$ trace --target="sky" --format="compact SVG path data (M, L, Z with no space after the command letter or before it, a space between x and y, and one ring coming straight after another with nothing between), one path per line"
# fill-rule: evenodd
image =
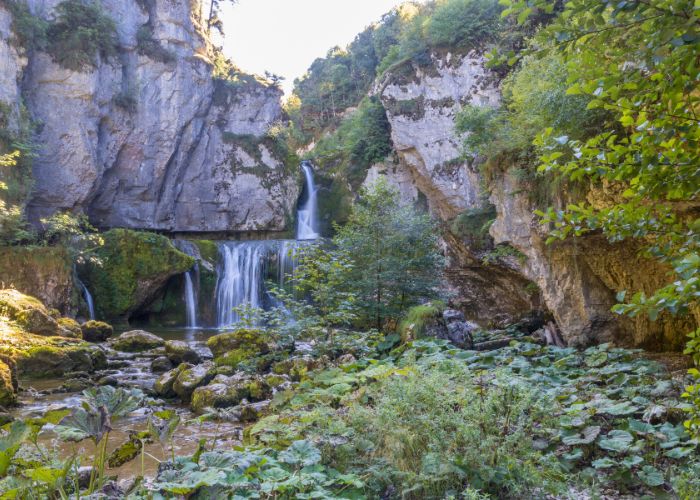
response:
M225 29L224 52L243 71L259 74L269 71L287 78L283 83L285 93L290 94L294 79L303 76L310 65L316 58L323 57L330 48L336 45L343 47L352 41L357 34L370 24L380 19L383 14L400 4L403 0L240 0L233 7L226 2L221 15Z

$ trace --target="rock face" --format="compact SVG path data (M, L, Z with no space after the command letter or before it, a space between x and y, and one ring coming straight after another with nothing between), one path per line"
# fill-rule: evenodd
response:
M662 315L656 323L643 316L632 319L615 315L609 310L616 302L616 293L622 290L650 292L669 282L668 269L639 255L639 249L627 243L614 245L595 235L554 245L546 245L546 233L539 225L527 193L509 174L487 181L479 173L478 162L468 163L462 159L462 140L455 132L454 117L466 102L477 106L498 104L500 98L496 80L484 66L484 60L476 53L459 55L447 54L433 55L432 64L425 67L402 67L377 82L375 89L387 111L397 161L388 161L369 170L367 183L379 175L385 175L407 201L419 203L424 197L430 210L449 225L443 244L449 261L446 277L456 293L452 303L466 313L467 318L483 325L501 325L512 322L532 309L551 313L568 345L587 345L600 342L608 342L657 350L677 350L683 347L686 333L694 329L700 318L676 319ZM483 242L455 233L453 223L471 212L484 211L490 204L494 207L491 226Z
M56 247L0 247L0 286L12 287L25 294L36 297L42 301L48 308L57 309L66 314L73 312L77 297L73 293L72 259L69 254L64 248Z
M454 122L456 115L466 103L495 106L501 101L496 80L484 66L484 59L476 53L463 55L433 55L431 67L404 67L377 83L375 90L385 107L391 127L391 136L397 159L374 166L369 172L366 182L370 182L379 175L384 175L399 191L404 200L419 204L425 202L430 211L446 222L470 210L479 210L488 205L477 165L464 161L461 139L456 132ZM478 249L448 231L443 245L448 258L447 279L455 294L454 304L466 313L468 318L486 325L506 325L540 307L540 294L531 292L530 281L508 263L498 262L484 266L483 257L491 248Z
M178 232L284 231L298 195L297 174L284 166L285 154L268 132L282 116L280 90L248 76L234 83L212 78L212 48L199 27L197 1L145 0L105 0L100 3L116 25L120 48L118 58L100 61L97 67L80 73L62 67L44 52L27 53L12 42L11 15L0 5L0 100L17 109L21 94L30 113L39 126L37 141L41 146L34 162L35 187L29 209L30 217L35 220L65 209L87 213L94 224L101 227L123 227ZM33 14L48 18L59 0L28 0ZM158 48L160 57L144 49L145 43ZM152 33L151 39L144 41L144 33Z
M537 283L542 291L543 297L568 343L572 345L586 345L602 342L616 342L654 350L681 350L685 343L685 335L695 328L695 324L700 318L674 318L662 314L656 322L652 322L644 314L634 318L616 316L610 310L616 302L616 293L623 290L651 292L669 283L669 269L639 254L640 249L630 244L611 244L599 236L589 236L551 245L544 244L547 238L544 228L539 225L533 212L535 208L510 175L506 174L492 191L491 199L497 207L498 216L490 230L497 243L507 243L526 255L520 266L522 273Z
M432 212L438 214L444 219L450 219L466 209L481 206L480 184L477 170L461 160L462 151L460 142L455 131L454 119L458 111L468 102L478 105L497 105L500 99L495 80L485 68L483 57L472 53L464 56L433 57L433 65L427 69L416 67L400 76L390 74L387 79L379 83L378 92L391 124L391 135L394 147L417 187L427 198ZM397 177L405 175L396 173Z

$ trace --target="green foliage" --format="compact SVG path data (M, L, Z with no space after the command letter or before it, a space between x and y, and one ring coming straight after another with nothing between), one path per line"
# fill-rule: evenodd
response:
M573 192L571 186L557 182L552 175L537 175L537 156L533 142L540 131L549 126L559 135L581 138L591 137L605 122L609 113L596 109L588 109L589 97L567 94L569 73L563 58L554 52L541 57L529 56L522 59L518 68L504 79L502 84L503 104L499 107L466 105L456 118L456 127L459 132L465 134L464 144L467 155L480 157L483 161L479 166L488 183L501 176L504 170L511 169L517 181L529 194L530 199L540 205L549 204L553 198L564 192ZM517 164L517 170L512 169Z
M481 208L468 209L457 216L450 224L450 231L454 234L468 241L470 247L479 250L485 249L490 245L491 241L489 230L496 217L496 211L494 205L488 205Z
M22 207L18 205L9 203L5 199L4 193L8 191L8 185L4 182L0 181L0 245L14 245L21 244L33 241L36 236L26 221ZM15 151L9 154L0 155L0 170L16 168L19 151Z
M177 58L173 52L162 46L160 42L154 39L153 34L153 30L151 26L147 24L140 27L136 34L137 45L137 49L140 54L148 57L155 61L167 64L174 62Z
M431 46L455 48L467 47L471 49L487 43L491 40L497 32L500 24L500 8L497 2L490 0L451 0L438 3L434 12L428 20L425 26L426 39Z
M97 66L99 58L108 59L117 55L118 45L115 22L104 12L99 0L65 0L56 6L55 17L48 26L46 31L47 43L46 49L57 63L66 68L76 71L85 71Z
M122 229L114 229L102 234L104 244L95 249L80 268L81 278L89 287L95 299L99 316L103 318L118 318L132 312L139 299L140 286L149 280L163 280L172 275L188 271L194 264L194 259L175 249L169 239L161 235L144 232L139 232Z
M344 119L333 133L320 139L317 145L311 154L311 159L324 170L337 172L353 186L357 187L365 179L367 171L372 165L385 159L392 149L390 133L390 126L384 107L376 97L362 99L357 110Z
M390 323L394 329L403 312L423 299L434 297L440 279L443 262L437 247L437 230L434 222L428 215L420 214L413 207L400 204L398 193L388 186L385 180L381 179L372 186L362 190L359 201L355 205L346 225L338 228L334 244L346 253L353 265L346 274L346 288L356 294L362 324L373 324L379 331Z
M446 307L445 304L439 301L434 301L429 303L415 306L409 309L399 324L399 331L403 341L419 339L425 335L428 327L437 324L441 319L442 313Z
M12 15L12 29L15 37L13 42L27 50L45 50L48 42L46 33L48 26L48 22L41 17L33 15L25 0L7 0L5 3L9 9Z
M700 18L700 4L687 0L639 1L623 2L603 1L593 5L585 0L567 2L564 12L538 37L546 47L547 40L557 40L554 49L567 63L570 85L567 94L587 96L589 108L605 110L615 118L616 124L603 127L592 137L585 139L559 135L549 127L536 141L542 152L540 171L556 173L574 181L584 180L597 187L613 185L620 195L604 204L577 203L560 210L553 208L542 214L543 222L551 224L553 240L600 231L612 242L635 238L646 245L648 254L668 264L674 272L673 282L650 295L638 293L629 298L622 294L618 297L629 302L614 307L617 313L634 315L645 313L654 321L663 310L673 314L683 314L697 307L700 294L700 219L693 213L683 213L682 205L696 202L700 191L700 172L697 168L700 134L697 115L700 104L698 92L698 45L697 25ZM536 8L548 8L547 2L537 1L526 8L521 2L509 2L507 12L525 19Z

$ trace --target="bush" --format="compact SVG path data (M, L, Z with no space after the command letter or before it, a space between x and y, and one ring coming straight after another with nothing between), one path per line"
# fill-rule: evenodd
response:
M5 2L12 15L12 27L15 38L13 42L28 50L45 50L47 45L47 36L48 22L41 18L32 14L26 2L19 0L9 0Z
M47 28L47 50L55 61L62 66L75 71L84 71L97 66L98 57L107 59L116 55L118 50L116 27L114 21L106 14L98 1L94 0L65 0L56 7L55 18Z
M365 396L369 404L352 406L348 421L358 437L357 449L378 490L395 489L404 498L441 498L463 489L467 485L500 497L519 498L529 497L537 491L558 489L559 472L555 463L546 463L533 444L541 425L549 419L550 410L522 383L514 383L503 376L477 378L459 362L449 360L433 367L418 366L404 376L387 379Z
M321 139L312 154L313 161L320 166L334 170L342 175L352 186L357 187L364 181L367 171L372 165L385 159L392 149L390 126L384 107L377 98L364 98L357 110L343 121L334 133Z
M456 217L450 224L450 231L454 234L468 241L469 245L476 250L480 250L484 249L490 245L491 241L489 230L496 217L496 211L494 205L487 205L486 207L470 209L463 212Z
M175 54L161 45L158 41L153 38L153 30L148 24L140 27L137 33L137 49L140 54L148 57L155 61L167 64L174 62L176 58Z
M452 48L467 46L481 46L494 38L498 30L501 9L495 0L450 0L440 3L426 23L425 32L428 43L433 46L446 46Z

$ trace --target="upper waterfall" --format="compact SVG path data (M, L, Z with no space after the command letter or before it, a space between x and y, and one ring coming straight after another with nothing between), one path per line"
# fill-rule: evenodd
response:
M306 199L303 204L299 206L297 214L297 227L296 240L313 240L319 238L318 211L317 189L315 185L312 168L310 162L305 161L301 164L305 177L305 185Z

